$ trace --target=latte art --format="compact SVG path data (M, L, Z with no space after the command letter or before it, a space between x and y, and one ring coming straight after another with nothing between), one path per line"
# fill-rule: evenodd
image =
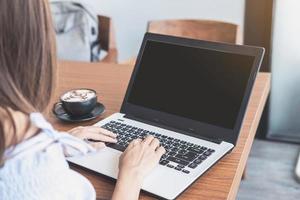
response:
M95 97L96 95L94 91L85 89L80 89L78 90L73 90L66 93L62 96L62 100L68 102L81 102L86 101L90 99Z

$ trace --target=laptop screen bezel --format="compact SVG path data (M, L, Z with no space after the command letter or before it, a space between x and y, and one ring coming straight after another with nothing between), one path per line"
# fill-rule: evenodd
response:
M176 130L180 130L185 134L199 138L208 138L215 140L225 141L235 145L241 128L255 79L260 67L264 53L264 48L250 46L211 42L177 37L150 33L146 33L143 40L135 65L121 108L121 112L128 116L132 116L139 119L157 124L160 124L164 127L169 127ZM253 64L244 95L235 125L233 129L229 129L182 117L148 108L133 104L128 101L132 88L134 82L139 69L145 47L148 41L153 41L178 45L199 48L220 51L243 55L253 56L254 60Z

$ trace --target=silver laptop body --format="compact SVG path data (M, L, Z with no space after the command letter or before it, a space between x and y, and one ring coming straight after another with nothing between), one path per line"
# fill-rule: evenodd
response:
M203 41L146 33L143 42L130 83L120 111L95 124L118 134L118 144L108 144L106 148L87 155L74 157L67 159L72 163L106 176L117 179L119 157L132 139L143 138L147 135L152 135L158 138L168 152L161 158L160 163L146 178L143 183L142 190L162 199L175 199L189 186L217 162L234 148L239 134L255 78L261 63L264 52L263 48L225 44ZM185 72L194 69L193 73ZM178 95L178 101L174 95ZM180 95L186 97L181 99ZM207 87L210 91L205 91Z

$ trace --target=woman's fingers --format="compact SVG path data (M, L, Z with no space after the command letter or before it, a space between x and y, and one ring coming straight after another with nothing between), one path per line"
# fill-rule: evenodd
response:
M143 141L144 144L146 145L150 145L150 144L154 138L151 134L150 136L147 136Z
M110 137L115 138L117 137L117 134L111 132L107 130L100 127L94 126L88 126L90 127L85 127L87 128L86 131L94 132L97 133L105 135Z
M136 139L132 141L132 145L134 146L140 144L142 140L140 139Z
M156 138L154 138L149 145L150 145L151 148L155 150L156 149L158 148L160 143L158 139Z
M118 141L116 139L117 135L109 131L99 127L93 126L88 126L86 127L77 127L69 131L68 132L74 136L75 136L82 139L89 139L101 141L108 142L114 142Z
M101 133L108 136L115 138L117 137L117 134L114 133L105 129L99 127L99 129L100 133Z
M126 150L129 149L130 149L137 145L141 143L142 140L140 139L135 139L131 141L126 149Z
M86 138L90 140L100 141L103 142L116 143L117 141L117 139L115 138L113 138L109 136L97 133L89 132L88 131L85 135Z
M161 146L156 149L156 153L160 158L164 153L165 155L166 151L164 147Z

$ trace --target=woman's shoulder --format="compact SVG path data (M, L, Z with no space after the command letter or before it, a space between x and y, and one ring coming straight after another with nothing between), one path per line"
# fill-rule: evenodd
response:
M42 170L50 172L58 168L62 169L63 168L67 169L68 167L67 163L64 156L62 147L58 143L54 143L44 132L40 132L40 133L28 139L23 141L16 145L11 147L5 151L4 158L4 164L0 170L0 175L5 178L23 176L30 176L32 173L37 175L37 172L41 172ZM11 176L6 176L9 174Z
M62 147L57 143L44 150L40 151L32 151L24 155L7 160L2 168L0 168L0 196L5 197L2 199L95 199L95 192L92 186L86 178L69 168L69 166L64 156ZM31 140L43 136L43 133L42 133L29 140Z
M19 158L28 157L28 156L33 158L37 156L50 156L55 154L57 158L65 159L65 154L71 155L78 154L83 154L94 150L92 147L83 141L69 134L63 132L59 132L54 129L50 123L39 113L32 113L30 116L31 123L39 129L39 133L35 135L18 143L18 144L9 148L5 150L4 157L5 161L18 160ZM62 156L58 156L58 154Z
M72 194L72 199L78 199L77 197L93 197L91 198L80 198L83 199L94 199L95 193L93 188L87 179L69 168L69 166L65 158L64 151L67 142L68 143L77 142L77 140L66 134L57 132L42 118L37 118L34 121L41 130L40 133L28 139L5 151L5 163L0 169L0 197L4 195L7 197L2 199L23 199L28 195L27 199L46 199L43 197L51 197L51 199L62 199L60 198L56 198L58 194L62 196ZM73 196L74 193L78 196Z

